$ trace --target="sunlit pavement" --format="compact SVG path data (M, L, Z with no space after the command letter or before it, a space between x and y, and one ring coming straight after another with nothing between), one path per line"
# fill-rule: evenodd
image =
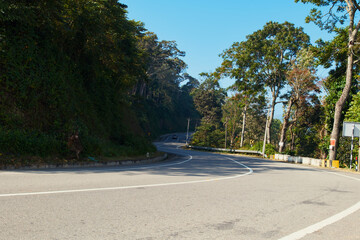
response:
M181 155L171 160L148 165L124 167L110 167L40 171L0 171L0 222L1 228L0 239L282 239L360 239L358 223L360 214L356 207L360 200L360 179L358 174L329 172L319 169L258 159L185 150L181 148L185 139L185 134L177 134L176 140L171 134L156 144L160 150ZM339 213L349 211L340 218Z

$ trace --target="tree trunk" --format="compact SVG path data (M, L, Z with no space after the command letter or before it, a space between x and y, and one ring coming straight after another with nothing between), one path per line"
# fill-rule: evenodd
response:
M227 123L225 123L225 150L227 147Z
M285 144L286 133L288 125L288 123L290 116L291 108L293 104L293 100L294 99L290 98L288 104L285 114L283 122L283 124L281 132L279 147L279 151L280 153L284 150Z
M269 144L271 143L271 135L270 131L273 118L274 114L274 111L276 103L276 97L273 97L272 101L271 108L270 116L267 116L267 121L268 121L267 125L266 134L266 143Z
M293 151L294 151L294 145L295 139L295 135L292 128L293 126L294 125L290 125L291 140L290 150Z
M357 31L357 30L352 31L350 27L349 32L349 51L347 60L346 79L346 83L342 93L340 97L335 106L335 110L333 126L330 138L331 139L335 140L335 146L329 150L329 160L336 160L336 153L338 145L339 140L339 136L341 121L342 110L345 103L349 96L349 91L350 93L352 79L353 63L353 57L352 50L356 35ZM351 13L350 15L350 21L353 21L353 16L351 19Z
M245 128L246 124L246 118L247 106L245 106L243 112L243 118L242 127L241 138L240 147L243 147L244 137Z
M353 58L352 54L350 53L348 57L348 63L346 75L346 83L342 93L340 97L335 106L335 110L333 126L330 138L331 139L335 140L335 146L329 150L329 160L336 160L336 151L338 146L339 136L341 122L341 115L344 104L345 104L350 92L352 78L352 74Z

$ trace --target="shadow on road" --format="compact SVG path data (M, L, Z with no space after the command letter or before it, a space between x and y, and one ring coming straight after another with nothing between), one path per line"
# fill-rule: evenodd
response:
M277 162L257 158L232 155L223 155L209 152L187 151L173 147L173 154L176 148L176 151L184 156L177 156L165 161L153 164L127 166L99 167L51 169L27 170L16 170L16 172L21 172L29 174L61 174L65 173L70 174L79 174L116 173L128 175L148 174L170 176L193 176L197 177L216 176L222 177L231 176L247 173L249 170L243 166L229 159L232 159L247 166L253 170L253 174L268 172L272 174L281 174L282 171L304 172L303 171L313 172L318 170L293 164ZM189 157L185 155L192 155L192 160L186 161Z

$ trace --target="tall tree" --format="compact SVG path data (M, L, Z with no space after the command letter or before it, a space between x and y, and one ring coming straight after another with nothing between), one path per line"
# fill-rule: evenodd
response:
M220 87L216 74L212 73L202 73L201 75L206 79L200 84L200 86L192 91L192 95L194 99L194 103L196 108L202 117L201 124L197 129L193 137L192 142L197 145L204 146L218 147L222 144L223 140L223 135L221 122L222 116L222 106L224 103L226 95L226 91Z
M186 64L181 58L185 56L185 52L179 50L175 41L171 41L159 40L156 34L151 32L147 32L139 37L138 45L142 52L142 57L145 68L144 74L140 75L136 80L136 84L134 85L130 94L134 105L138 109L137 115L143 128L149 133L151 132L155 135L157 135L171 131L183 131L183 126L187 118L198 118L198 114L194 106L192 96L190 96L191 90L199 85L199 81L186 73Z
M194 98L194 103L196 108L202 116L202 121L206 123L210 123L215 125L219 125L221 121L222 114L221 107L224 102L226 94L225 90L220 87L219 82L215 79L213 74L204 73L200 74L205 77L205 80L200 84L199 88L193 90L192 94Z
M300 0L302 3L311 3L318 7L311 10L310 15L305 19L309 22L312 21L322 29L328 30L330 32L336 29L337 24L343 24L347 19L348 21L347 29L348 33L347 41L348 45L346 69L346 82L340 97L336 103L335 108L333 125L330 139L335 140L335 146L329 149L329 160L336 160L336 151L338 147L340 129L341 125L342 110L349 96L352 83L353 75L354 54L353 51L360 26L360 20L356 21L355 17L358 10L360 10L359 1L353 0ZM318 9L319 7L326 8L325 13L324 13ZM294 0L295 2L299 2L299 0Z
M272 22L268 22L262 29L257 31L252 34L247 36L247 40L240 43L234 43L230 49L223 54L225 71L230 71L233 77L240 81L244 81L244 86L263 86L268 90L271 97L270 104L270 114L266 130L267 134L267 142L270 143L271 135L270 131L271 125L273 119L275 106L279 97L280 91L286 84L286 72L291 64L291 60L295 58L298 51L303 47L309 45L309 36L303 32L303 28L297 28L292 24L288 22L281 23Z
M242 117L242 123L240 139L240 147L243 147L244 142L244 138L248 112L250 107L260 101L266 102L264 97L265 93L265 90L262 83L258 81L251 79L251 75L249 72L249 60L246 55L242 58L238 58L239 51L241 51L245 44L243 43L235 43L232 48L226 50L220 55L223 59L221 66L215 71L218 73L218 77L230 77L231 79L235 79L235 82L229 89L235 92L237 101L241 102L240 103L239 107L241 107Z
M240 122L242 106L241 108L242 103L240 102L241 96L237 95L234 96L229 98L227 98L225 103L222 107L223 113L223 121L226 126L226 130L229 132L230 144L230 148L234 148L235 146L235 139L237 136L239 132L240 126L241 128Z
M303 102L315 96L313 95L320 92L317 82L318 78L315 76L314 59L312 53L307 49L302 49L299 53L298 58L293 61L292 65L287 74L287 79L290 90L287 94L288 99L286 108L284 113L284 117L281 131L279 147L279 152L282 152L285 146L286 133L289 123L291 111L294 106L296 108L295 113L295 117L291 120L296 122L297 109L304 105Z

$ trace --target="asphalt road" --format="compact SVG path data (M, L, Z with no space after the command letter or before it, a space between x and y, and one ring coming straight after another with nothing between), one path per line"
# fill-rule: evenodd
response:
M334 171L232 155L222 155L205 152L188 151L179 148L182 144L184 135L179 135L181 139L173 139L170 135L157 144L160 150L178 154L182 156L164 162L148 165L125 167L23 171L0 171L0 239L239 239L360 239L360 174Z

